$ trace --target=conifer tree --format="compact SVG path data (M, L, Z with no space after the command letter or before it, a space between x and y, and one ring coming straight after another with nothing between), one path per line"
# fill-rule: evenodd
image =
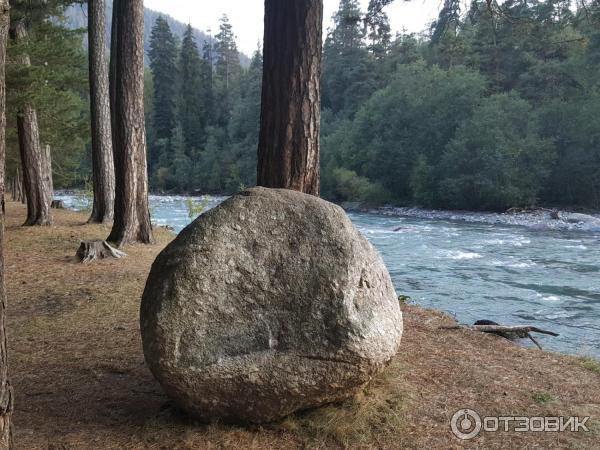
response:
M242 71L236 42L232 27L227 16L225 15L221 18L220 31L215 37L214 51L216 56L213 88L214 96L214 124L221 127L227 128L230 118L234 99L236 96L239 85L239 81Z
M215 50L217 57L215 68L217 78L223 81L226 89L230 89L230 84L235 82L241 74L241 68L235 36L227 15L223 15L220 21L220 31L215 37Z
M392 39L391 32L391 28L388 17L383 8L378 5L376 0L371 0L369 3L368 12L366 21L369 32L368 37L370 41L369 47L374 56L379 59L386 55L390 48Z
M178 92L178 81L177 58L178 52L176 40L167 22L163 17L159 15L152 29L150 39L149 64L153 74L154 90L154 115L153 126L156 139L169 139L177 125L177 119L176 104Z
M186 147L185 152L189 158L194 155L192 150L201 148L205 140L205 128L207 124L206 97L206 91L211 88L205 84L204 76L205 72L204 62L200 55L193 33L193 28L189 24L182 41L179 63L180 71L179 118Z
M88 4L88 37L90 96L92 143L93 208L89 221L97 223L109 222L113 219L114 209L114 191L115 187L110 108L109 81L108 62L106 53L105 20L105 0L90 0Z
M366 43L366 32L361 21L364 15L357 0L341 0L337 11L334 16L334 27L329 33L324 46L323 67L323 107L329 109L336 114L340 113L344 116L352 115L358 108L376 89L376 83L372 61Z
M154 242L148 202L148 187L144 106L144 66L143 47L144 17L143 0L120 0L115 3L116 10L114 27L116 27L116 54L114 82L115 86L115 118L113 130L114 142L116 193L114 223L108 241L116 243L119 247L131 243L149 243Z

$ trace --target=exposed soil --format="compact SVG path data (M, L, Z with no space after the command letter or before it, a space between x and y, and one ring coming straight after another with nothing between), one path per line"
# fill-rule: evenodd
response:
M413 448L600 449L600 364L592 360L523 348L501 338L465 330L439 330L441 325L452 325L454 321L443 313L404 305L405 333L401 352L359 398L346 403L297 414L279 423L250 428L195 423L174 409L145 366L139 337L138 312L140 297L153 259L172 237L166 230L156 230L157 245L126 247L127 257L80 264L73 258L81 240L105 239L110 229L103 225L85 225L87 215L54 209L55 227L20 228L26 214L23 205L7 202L7 272L9 312L8 325L11 372L15 395L15 440L18 448L87 449L176 449L233 448L237 449L314 448L365 448L382 449ZM450 418L460 408L470 408L485 416L592 416L587 425L591 432L537 433L485 432L471 441L460 441L451 434Z

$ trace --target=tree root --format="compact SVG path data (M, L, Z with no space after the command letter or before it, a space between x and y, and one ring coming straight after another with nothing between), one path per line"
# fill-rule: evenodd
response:
M82 263L89 263L99 259L110 258L114 258L118 259L127 256L125 253L114 248L105 241L99 240L93 241L82 241L76 255Z

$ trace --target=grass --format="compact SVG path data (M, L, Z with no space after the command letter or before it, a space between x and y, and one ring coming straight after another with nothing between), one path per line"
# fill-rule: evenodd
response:
M328 442L332 442L344 448L395 443L400 444L399 440L407 428L406 412L414 395L403 379L403 369L395 360L387 370L373 381L364 391L362 395L338 405L332 405L296 414L284 420L281 426L285 429L299 436L310 446Z
M532 399L538 404L542 405L555 401L555 400L554 396L548 393L544 392L537 392L533 394L532 395Z
M581 357L581 362L582 366L591 371L599 375L600 375L600 361L590 357L583 357L582 359Z
M465 330L440 330L440 326L455 324L446 314L403 303L404 329L402 348L386 369L369 384L361 395L343 404L297 413L278 423L247 427L195 423L173 407L144 364L139 333L139 301L152 261L173 236L165 230L156 229L157 245L127 247L125 259L100 261L87 265L77 264L73 257L81 239L104 239L110 230L106 225L86 225L87 215L55 210L55 227L22 228L25 212L23 205L7 202L6 264L9 311L8 324L10 368L15 397L15 437L17 448L114 449L339 449L460 448L463 444L451 435L449 421L456 410L469 407L484 415L592 415L590 433L553 434L495 433L469 442L469 448L597 448L599 431L598 362L518 347L501 338ZM532 402L532 393L542 393L540 400L552 397L552 401Z

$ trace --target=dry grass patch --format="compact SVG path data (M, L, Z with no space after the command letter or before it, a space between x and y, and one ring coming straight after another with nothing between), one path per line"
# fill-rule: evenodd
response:
M599 375L600 375L600 361L590 357L585 357L581 358L581 364L587 369Z

